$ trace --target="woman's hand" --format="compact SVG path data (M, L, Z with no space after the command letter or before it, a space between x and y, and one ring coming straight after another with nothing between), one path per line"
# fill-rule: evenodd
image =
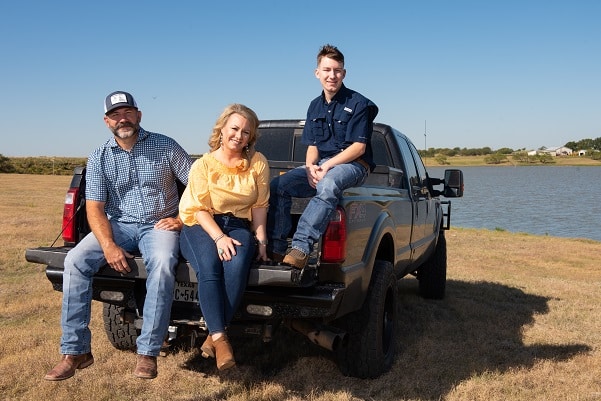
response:
M257 261L261 260L266 262L270 260L269 259L267 255L267 250L266 245L260 244L259 243L257 251L257 255L256 259Z
M243 245L239 241L228 236L224 234L224 236L217 240L216 243L219 258L223 261L231 261L232 257L236 255L236 251L235 247Z

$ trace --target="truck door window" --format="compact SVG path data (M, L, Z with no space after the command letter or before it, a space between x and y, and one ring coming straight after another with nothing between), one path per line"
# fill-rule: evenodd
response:
M401 152L403 158L405 162L406 172L410 187L411 188L420 186L420 180L418 172L416 167L410 150L406 141L399 138Z
M423 187L427 187L427 179L426 170L422 160L415 146L411 143L409 145L417 171L419 178L419 182L420 182L419 186Z

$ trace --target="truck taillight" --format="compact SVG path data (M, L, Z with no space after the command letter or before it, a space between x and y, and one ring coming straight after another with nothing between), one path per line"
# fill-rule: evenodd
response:
M334 212L327 229L322 238L322 253L321 258L323 262L332 263L340 263L344 261L346 257L346 217L342 208L337 208Z
M79 196L79 188L70 188L67 193L65 198L63 215L62 230L62 237L65 242L70 242L74 243L77 242L77 238L75 238L77 232L76 227L76 220L75 216L77 209L77 204Z

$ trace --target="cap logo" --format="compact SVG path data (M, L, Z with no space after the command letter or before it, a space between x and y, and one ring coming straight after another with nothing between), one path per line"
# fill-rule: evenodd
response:
M128 103L126 95L122 93L118 93L116 94L115 94L110 97L111 105L114 105L120 103Z

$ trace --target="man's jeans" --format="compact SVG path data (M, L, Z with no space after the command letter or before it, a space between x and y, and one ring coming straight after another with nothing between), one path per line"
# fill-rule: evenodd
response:
M208 328L209 334L223 332L230 323L240 303L247 284L250 267L256 251L256 242L254 236L249 229L248 222L232 216L222 215L214 215L215 221L226 235L239 241L242 245L236 247L236 255L229 261L223 261L219 258L217 246L211 237L200 225L184 226L181 234L180 243L182 255L189 261L196 273L198 284L198 294L200 306Z
M114 242L130 253L139 251L142 255L147 270L146 295L143 311L143 323L140 335L137 339L137 354L158 356L167 333L171 309L175 279L175 269L179 256L179 231L155 230L152 224L123 223L111 220ZM60 350L61 354L83 354L91 351L91 333L88 327L90 321L92 294L92 277L106 262L103 252L94 234L90 233L67 254L64 262L62 316L61 315L62 334Z
M344 190L356 186L360 186L368 176L367 170L360 164L355 162L335 166L328 171L323 179L319 181L315 189L309 185L305 166L300 166L288 172L273 179L270 185L270 194L267 230L270 241L270 248L273 252L283 255L287 252L287 238L292 227L290 214L291 204L291 197L304 198L313 196L300 218L291 244L292 248L299 250L308 255L312 249L313 244L317 242L326 229L332 213L335 209ZM321 165L326 159L319 161Z

